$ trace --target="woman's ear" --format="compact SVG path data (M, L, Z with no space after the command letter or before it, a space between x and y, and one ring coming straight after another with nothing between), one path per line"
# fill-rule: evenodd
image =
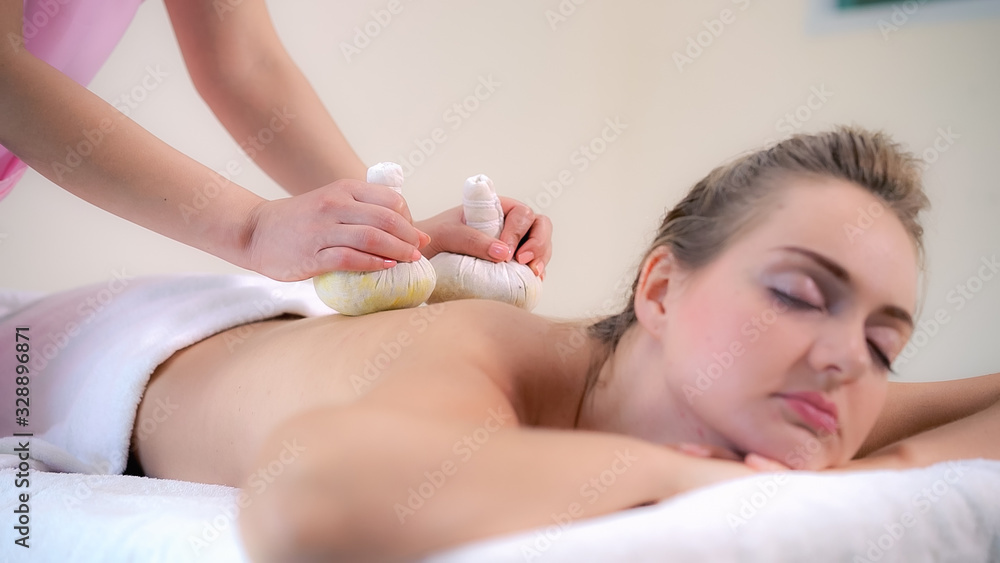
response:
M655 335L659 336L661 330L665 323L667 289L671 286L671 279L676 278L679 271L674 257L668 246L659 246L652 251L643 262L634 298L634 308L638 322Z

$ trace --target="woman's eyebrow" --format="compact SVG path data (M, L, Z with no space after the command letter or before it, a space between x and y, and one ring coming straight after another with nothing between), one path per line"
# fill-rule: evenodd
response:
M818 264L826 269L835 277L847 285L851 286L851 279L847 270L832 260L814 251L805 248L793 246L783 246L778 249L794 252L801 254L810 258ZM912 317L907 311L897 306L889 304L882 307L881 311L889 316L897 319L908 325L912 329L914 325Z

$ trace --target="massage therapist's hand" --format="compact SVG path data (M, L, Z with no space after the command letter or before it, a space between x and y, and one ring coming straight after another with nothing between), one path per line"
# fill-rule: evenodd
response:
M260 202L251 213L252 234L247 247L245 264L251 269L279 281L298 281L331 271L373 271L392 267L398 262L410 262L420 259L419 248L427 244L429 237L414 226L404 198L389 187L343 178L323 187L289 198Z
M454 207L426 220L413 223L421 230L430 235L432 241L423 251L423 255L428 259L440 252L449 252L468 255L496 262L504 262L513 258L519 263L528 265L536 275L544 279L544 269L552 254L552 224L547 216L535 215L529 206L516 200L500 196L504 216L504 227L498 241L464 224L462 206Z

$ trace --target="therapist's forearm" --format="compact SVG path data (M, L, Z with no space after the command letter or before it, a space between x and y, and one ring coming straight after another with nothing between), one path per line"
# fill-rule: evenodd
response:
M315 92L302 73L285 52L281 50L254 63L238 68L224 68L193 70L196 85L203 98L240 146L257 165L291 194L297 195L345 178L366 180L366 167L345 138Z
M235 9L219 11L215 3L204 0L165 0L165 4L187 68L199 93L245 152L270 176L289 192L296 195L321 187L340 179L365 180L366 168L350 146L315 92L280 41L264 0L241 0Z
M245 189L225 180L209 169L164 143L97 96L25 50L0 50L0 143L44 176L73 194L114 214L181 242L208 252L232 263L247 267L247 247L252 237L254 208L265 200Z

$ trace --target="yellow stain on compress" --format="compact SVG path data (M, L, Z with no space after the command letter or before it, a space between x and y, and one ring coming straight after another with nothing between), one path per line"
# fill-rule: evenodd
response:
M415 307L426 301L433 291L436 283L436 274L428 262L425 266L426 259L422 258L419 262L400 264L391 269L371 272L330 272L313 278L314 286L319 297L325 304L342 314L350 316L357 316L387 310ZM391 272L402 266L407 268Z

